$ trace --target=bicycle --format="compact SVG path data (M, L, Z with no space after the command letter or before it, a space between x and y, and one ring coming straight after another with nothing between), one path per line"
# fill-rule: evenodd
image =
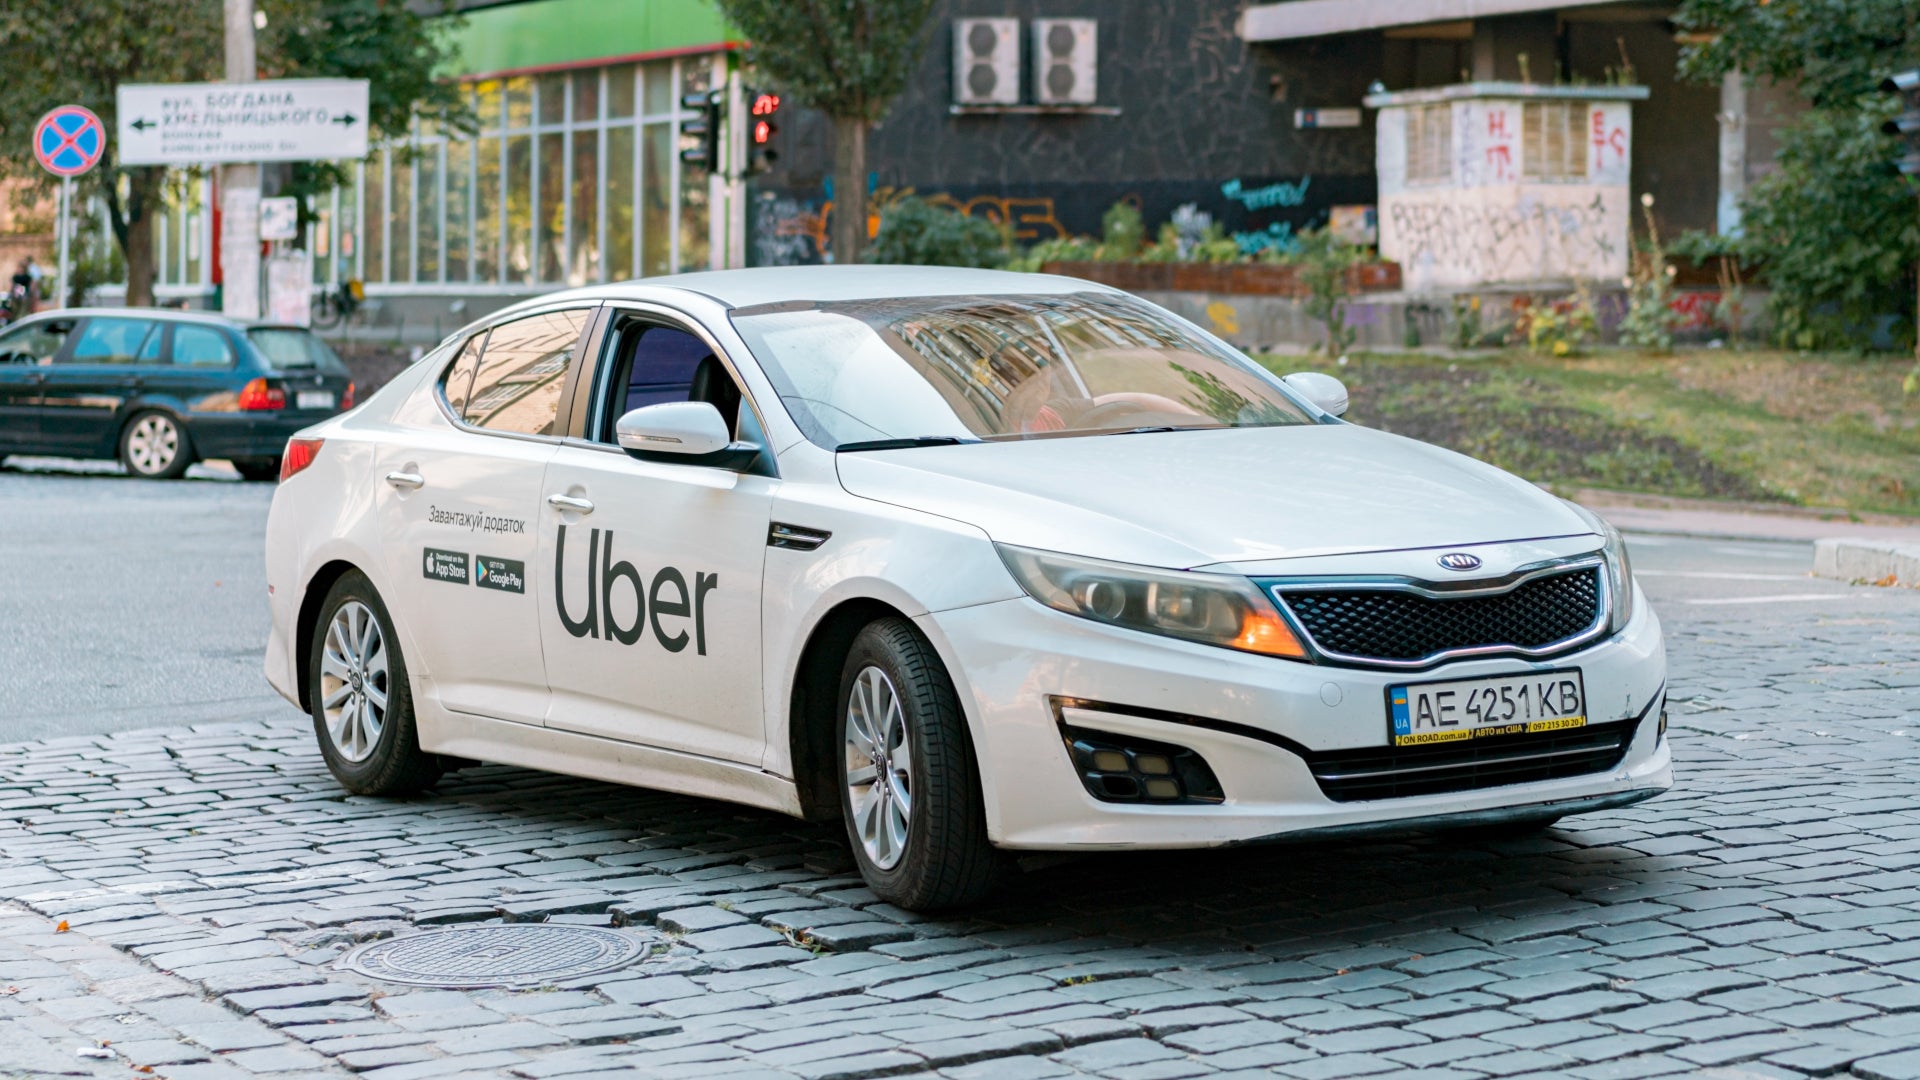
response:
M311 307L311 325L316 329L327 329L339 326L350 320L364 301L364 283L357 279L349 279L333 287L317 288Z

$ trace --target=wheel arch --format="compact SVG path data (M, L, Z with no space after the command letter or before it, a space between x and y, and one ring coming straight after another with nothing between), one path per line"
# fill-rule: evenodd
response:
M311 714L312 708L310 694L311 672L308 660L322 604L333 584L349 572L362 571L355 563L342 559L335 559L322 564L309 580L303 593L295 623L295 639L294 670L300 707Z
M134 399L125 405L117 422L112 426L110 442L103 448L106 457L118 460L130 429L138 418L149 413L158 413L171 419L179 431L190 461L199 461L199 454L187 415L188 411L182 403L166 397L143 397Z
M849 649L861 630L880 619L897 618L913 623L911 617L894 605L873 597L856 597L841 601L814 623L800 654L789 695L787 734L794 784L804 818L811 821L837 820L840 814L840 800L834 763L838 682Z

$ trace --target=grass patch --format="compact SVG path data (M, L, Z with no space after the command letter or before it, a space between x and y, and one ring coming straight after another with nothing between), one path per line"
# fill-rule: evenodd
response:
M1920 398L1901 393L1912 360L1699 350L1661 357L1622 351L1564 360L1514 352L1472 357L1361 354L1341 367L1316 356L1264 355L1258 358L1273 371L1323 370L1345 380L1351 396L1349 420L1458 450L1539 483L1877 512L1920 515Z

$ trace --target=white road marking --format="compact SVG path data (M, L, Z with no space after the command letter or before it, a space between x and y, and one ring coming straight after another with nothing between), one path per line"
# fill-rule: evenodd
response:
M1700 605L1761 604L1780 602L1799 602L1833 600L1839 598L1847 598L1852 594L1844 592L1830 593L1759 596L1703 599L1688 599L1686 603ZM1877 595L1872 593L1861 593L1860 597Z

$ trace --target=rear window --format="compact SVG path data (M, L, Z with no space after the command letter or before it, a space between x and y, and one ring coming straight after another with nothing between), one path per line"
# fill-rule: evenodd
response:
M307 330L290 327L256 327L246 331L249 342L264 355L274 369L318 369L334 372L345 372L344 364L325 342Z

